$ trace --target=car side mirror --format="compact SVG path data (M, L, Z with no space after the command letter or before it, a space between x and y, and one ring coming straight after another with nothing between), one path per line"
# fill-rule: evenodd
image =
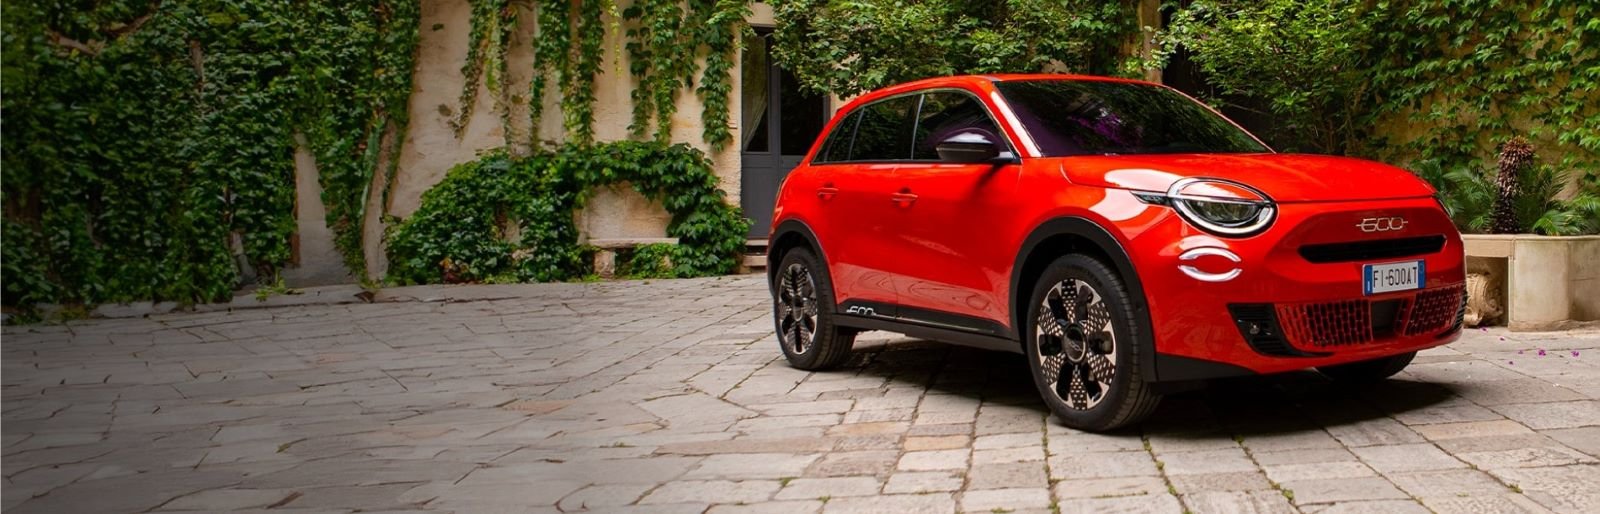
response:
M987 163L998 163L1015 162L1015 157L1010 151L1001 151L1000 146L982 134L971 132L963 132L951 136L938 143L935 148L942 162L964 164Z

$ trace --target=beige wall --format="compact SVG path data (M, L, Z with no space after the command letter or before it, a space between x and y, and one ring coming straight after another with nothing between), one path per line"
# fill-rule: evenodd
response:
M295 134L296 149L294 154L296 195L295 214L297 227L292 248L296 255L291 265L285 267L280 274L286 285L293 287L317 286L352 282L356 278L349 273L336 246L333 231L328 228L326 221L326 207L321 199L322 191L315 159L303 135Z

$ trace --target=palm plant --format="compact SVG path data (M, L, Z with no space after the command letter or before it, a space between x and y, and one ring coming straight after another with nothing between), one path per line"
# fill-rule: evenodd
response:
M1579 194L1566 202L1557 199L1568 180L1565 172L1548 165L1526 166L1512 178L1515 188L1502 187L1501 174L1469 166L1446 168L1435 161L1417 163L1414 168L1420 177L1435 185L1439 190L1439 200L1461 231L1474 233L1491 232L1499 216L1514 218L1518 222L1508 231L1494 233L1531 233L1547 235L1575 235L1600 233L1600 174L1591 173L1581 185ZM1501 215L1501 194L1509 189L1516 191L1508 203L1510 215Z
M1498 158L1498 173L1495 184L1496 197L1492 217L1491 232L1498 234L1512 234L1520 232L1522 228L1518 214L1519 200L1537 196L1523 194L1520 178L1533 167L1535 156L1533 146L1524 138L1518 136L1512 138L1502 145Z

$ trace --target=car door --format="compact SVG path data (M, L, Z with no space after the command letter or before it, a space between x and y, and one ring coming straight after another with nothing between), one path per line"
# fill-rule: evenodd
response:
M959 135L976 133L1016 155L985 105L969 91L949 89L925 92L913 124L912 159L897 167L894 177L896 208L888 228L899 239L896 249L902 256L894 274L903 318L983 332L1003 332L1008 314L1004 293L1009 287L1009 268L1015 255L1002 243L1000 227L1009 226L1008 217L1019 211L1011 205L1016 190L1019 165L990 163L964 164L941 162L935 148L940 141Z
M829 170L816 190L828 235L818 235L828 256L837 300L849 313L851 307L860 307L852 313L892 318L898 298L891 271L899 260L892 248L894 238L887 224L895 209L891 197L895 168L910 152L910 123L916 107L916 96L905 96L886 99L860 106L834 129L852 131L847 147L839 148L832 141L823 149L830 157L843 156L838 161L821 166Z

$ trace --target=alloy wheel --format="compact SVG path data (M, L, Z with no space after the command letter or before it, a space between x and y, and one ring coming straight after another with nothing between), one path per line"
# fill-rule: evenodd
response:
M1045 296L1040 306L1035 326L1035 341L1039 361L1048 387L1065 405L1074 410L1090 410L1105 399L1110 392L1116 371L1115 358L1117 348L1110 313L1103 296L1092 286L1083 280L1067 279L1056 284Z
M817 290L815 280L811 271L801 263L797 262L789 265L782 272L778 286L777 313L779 320L780 336L786 348L795 355L803 354L810 350L815 340L818 321Z

